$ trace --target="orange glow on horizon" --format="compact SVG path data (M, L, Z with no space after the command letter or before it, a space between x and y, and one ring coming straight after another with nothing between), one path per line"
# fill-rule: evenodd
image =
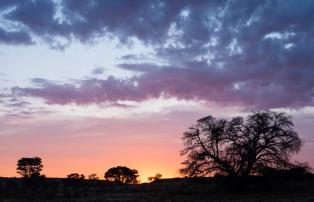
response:
M93 164L88 161L85 162L89 162L88 165L81 163L77 161L72 161L52 159L48 160L43 159L43 163L44 167L41 173L47 177L54 178L65 178L68 174L73 173L77 173L84 174L86 178L92 173L96 173L100 179L104 179L104 174L109 168L121 165L126 166L133 169L137 169L139 172L139 179L141 183L147 182L147 177L153 176L157 173L161 173L163 178L169 178L180 177L177 164L170 164L162 162L156 159L155 163L147 162L146 165L144 161L137 164L127 165L129 164L104 165L103 168L98 168L101 166L97 163ZM7 165L2 167L1 172L1 177L21 177L16 172L16 165L18 157L15 162L13 159L6 159ZM74 168L69 168L70 163Z
M183 147L181 139L182 133L196 120L195 116L200 118L200 115L189 116L180 114L179 118L160 116L144 117L141 119L130 119L124 120L106 119L64 120L60 121L52 120L37 120L33 123L23 121L9 124L10 128L6 130L2 131L0 138L1 145L0 150L0 159L4 162L0 164L0 176L5 177L16 177L20 176L16 172L16 165L19 158L26 157L30 157L37 156L42 158L44 167L42 173L49 177L66 177L68 174L76 172L87 176L95 172L101 179L109 168L117 166L126 166L139 171L139 179L143 182L147 182L147 177L154 176L157 172L162 174L164 178L180 177L178 170L182 167L181 162L186 158L179 155ZM297 156L299 161L307 161L313 167L314 160L312 155L313 151L313 147L311 142L306 142ZM296 129L300 134L310 136L310 132L313 129L311 120L302 120L302 124L296 121Z

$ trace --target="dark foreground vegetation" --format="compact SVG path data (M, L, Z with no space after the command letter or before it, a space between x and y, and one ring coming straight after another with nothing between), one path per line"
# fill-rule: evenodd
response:
M268 176L252 176L245 178L234 177L234 178L219 176L211 178L187 178L165 179L157 180L151 183L135 184L119 184L101 180L97 180L50 178L25 179L19 178L0 178L0 200L9 202L14 201L109 201L132 201L147 202L151 201L172 202L190 202L213 201L305 201L314 202L314 175L309 173L295 177L290 173L274 173Z

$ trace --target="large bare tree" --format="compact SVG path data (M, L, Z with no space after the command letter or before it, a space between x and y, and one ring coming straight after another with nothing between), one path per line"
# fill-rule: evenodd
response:
M206 176L218 174L233 176L246 176L258 173L259 170L266 167L279 168L288 168L294 165L290 161L291 154L298 152L301 146L301 140L293 129L293 123L291 117L284 113L272 112L254 112L245 120L241 117L236 117L229 121L222 119L216 119L210 116L199 119L195 125L191 127L184 133L183 138L185 148L181 152L182 155L187 155L187 160L183 162L185 168L181 169L181 172L189 176Z

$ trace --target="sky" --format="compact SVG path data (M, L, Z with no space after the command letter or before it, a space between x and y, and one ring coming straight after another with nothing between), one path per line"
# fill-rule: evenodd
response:
M229 119L236 116L245 116L253 111L266 110L281 111L292 115L296 130L303 141L302 151L293 158L298 161L306 161L314 167L314 123L314 20L314 1L281 0L273 1L259 0L241 1L229 0L192 1L158 0L80 0L0 0L0 160L0 176L16 176L16 163L19 158L37 156L42 157L44 166L43 173L50 177L65 177L68 173L76 172L88 175L96 172L101 178L107 169L114 166L123 165L139 170L141 182L159 171L165 177L177 177L184 157L179 154L183 148L182 133L198 119L208 115Z

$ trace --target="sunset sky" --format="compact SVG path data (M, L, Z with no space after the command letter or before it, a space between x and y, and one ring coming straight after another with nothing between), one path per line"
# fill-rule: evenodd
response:
M281 0L273 1L253 0L247 1L239 0L224 1L220 0L196 1L128 0L0 0L0 176L16 176L16 163L19 158L37 156L43 159L44 168L43 173L49 177L65 177L68 173L76 172L86 174L97 173L101 178L109 167L124 165L138 170L142 181L160 171L164 177L176 177L184 157L180 156L183 145L181 139L182 133L199 118L208 115L229 119L235 116L245 116L252 111L263 110L283 111L293 116L295 127L303 141L302 151L294 159L309 162L314 168L314 0Z

